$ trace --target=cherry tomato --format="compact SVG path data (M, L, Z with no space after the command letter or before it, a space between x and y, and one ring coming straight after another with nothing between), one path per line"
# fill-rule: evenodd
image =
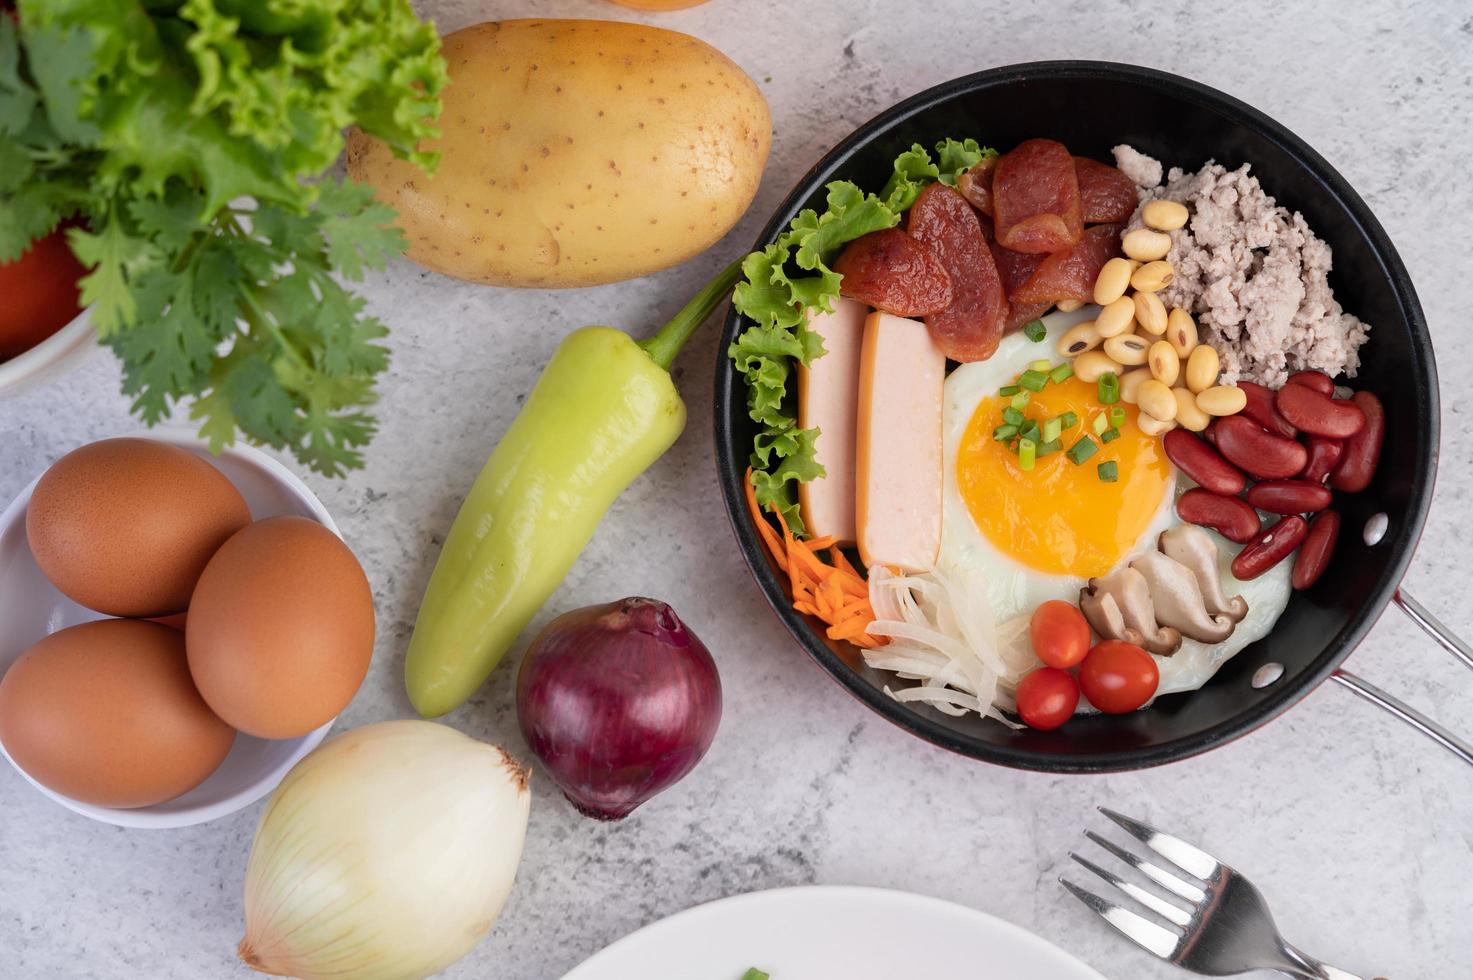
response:
M1078 684L1090 704L1106 714L1123 714L1136 710L1153 697L1159 684L1159 671L1155 662L1145 650L1136 645L1116 640L1106 640L1096 645L1088 652L1079 669Z
M1043 603L1035 609L1030 622L1030 640L1036 656L1047 666L1064 669L1075 666L1083 660L1089 649L1090 629L1085 617L1076 606L1064 600L1051 600Z
M1051 667L1043 667L1035 670L1023 678L1018 686L1016 694L1018 714L1027 725L1038 730L1053 730L1064 724L1073 714L1079 700L1080 688L1073 675L1063 670Z
M0 264L0 360L16 356L31 348L63 327L79 313L77 280L87 271L73 256L62 229L32 243L28 250L14 262Z

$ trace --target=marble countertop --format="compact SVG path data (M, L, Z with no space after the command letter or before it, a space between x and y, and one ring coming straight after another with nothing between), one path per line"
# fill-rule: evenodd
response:
M544 614L637 592L666 598L717 653L727 693L727 715L709 758L682 784L617 826L580 819L540 778L519 882L495 931L446 977L550 980L625 932L694 904L748 890L807 883L876 885L937 895L1013 920L1120 980L1181 976L1117 938L1055 884L1099 803L1159 822L1253 874L1294 942L1347 968L1404 979L1473 976L1473 772L1420 735L1330 685L1275 722L1206 756L1151 771L1095 777L1057 777L992 768L936 750L873 716L821 673L768 611L728 534L712 461L709 388L717 331L708 325L678 364L692 422L679 444L623 495ZM367 468L341 483L307 476L361 558L375 589L381 636L370 675L339 728L411 714L401 683L403 648L437 548L465 490L563 334L587 322L647 331L750 241L789 186L833 143L892 102L955 75L1005 63L1067 56L1135 62L1189 75L1259 106L1307 139L1350 179L1382 220L1420 288L1444 377L1442 470L1426 534L1407 586L1463 635L1473 635L1465 561L1473 480L1473 398L1462 386L1473 371L1466 326L1473 288L1456 216L1473 213L1473 15L1457 0L1405 4L1323 2L1198 5L1182 0L979 4L972 0L719 0L687 12L644 16L595 0L447 0L417 4L447 31L479 20L528 15L630 17L693 33L719 46L761 82L777 130L768 170L752 211L713 252L645 280L570 292L497 290L456 283L400 261L362 287L373 311L391 326L394 354ZM236 977L244 864L261 803L209 825L171 832L121 831L64 811L0 766L0 974L30 978ZM0 405L0 502L76 444L133 430L112 358L100 350L72 374ZM1392 611L1349 661L1355 670L1473 737L1473 679ZM514 720L511 672L503 668L450 722L527 757Z

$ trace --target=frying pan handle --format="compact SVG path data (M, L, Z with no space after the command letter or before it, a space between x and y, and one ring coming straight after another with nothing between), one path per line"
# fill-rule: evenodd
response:
M1473 765L1473 746L1427 716L1356 675L1341 669L1332 673L1332 679L1346 686L1352 693L1382 708L1434 740L1452 752L1469 765ZM1404 590L1398 590L1393 597L1395 604L1446 650L1473 670L1473 650Z

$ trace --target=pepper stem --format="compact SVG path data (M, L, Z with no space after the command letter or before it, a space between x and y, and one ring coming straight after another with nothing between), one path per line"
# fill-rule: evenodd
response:
M664 370L669 371L676 356L695 331L705 320L731 293L742 274L742 260L737 260L725 269L699 292L669 321L653 336L638 344Z

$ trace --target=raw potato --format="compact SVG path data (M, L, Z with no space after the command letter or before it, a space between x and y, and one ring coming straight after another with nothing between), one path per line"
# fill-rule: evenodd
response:
M717 241L744 213L756 192L770 146L771 126L767 105L755 84L733 62L705 43L681 33L619 22L538 19L483 23L447 35L442 43L452 82L443 94L442 137L428 145L444 154L433 179L357 130L350 135L347 154L349 175L374 186L380 199L396 208L409 241L408 258L444 274L497 286L570 287L605 283L641 276L691 258Z

